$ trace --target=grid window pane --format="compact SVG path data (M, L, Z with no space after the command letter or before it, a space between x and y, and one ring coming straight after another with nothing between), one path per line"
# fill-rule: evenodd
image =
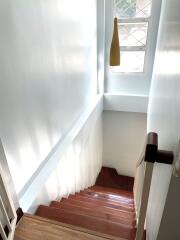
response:
M118 18L127 18L144 17L149 17L151 13L151 1L153 0L115 0L115 13Z
M130 24L120 24L119 27L119 33L120 45L123 46L144 46L146 45L147 33L148 23L134 23Z
M126 51L122 51L121 54L121 65L116 67L111 67L112 72L127 73L132 73L137 72L135 73L142 72L143 72L144 67L145 51L129 51L131 52Z

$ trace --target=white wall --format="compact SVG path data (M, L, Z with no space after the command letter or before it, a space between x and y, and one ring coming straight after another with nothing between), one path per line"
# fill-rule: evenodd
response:
M0 30L1 34L0 45L0 135L5 150L17 193L19 193L32 175L51 151L57 142L63 138L69 129L82 113L84 109L91 105L95 98L97 91L97 47L96 4L96 0L46 0L48 1L38 0L21 1L15 0L2 0L0 6Z
M179 13L180 5L180 0L162 0L162 9L160 23L160 27L157 50L156 54L154 71L150 95L150 101L148 115L148 131L154 131L158 133L159 137L159 148L167 150L175 150L177 144L179 140L180 132L180 117L179 113L180 105L180 86L179 82L180 76L180 17ZM179 195L180 183L179 179L171 178L172 168L161 164L156 164L154 168L151 192L150 195L150 203L148 208L147 221L147 234L149 240L159 240L180 239L180 230L177 224L180 222L179 205L180 193ZM168 193L169 184L171 185Z
M107 0L98 0L97 3L97 37L98 39L97 44L98 54L97 58L98 70L98 92L103 94L104 92L104 73L105 69L104 68L105 44L105 1Z
M119 174L130 176L135 176L136 168L136 164L139 159L140 154L146 137L146 114L140 113L119 112L111 111L104 111L103 116L103 165L106 166L116 168Z
M19 204L16 192L15 193L15 188L13 182L9 169L3 146L0 139L0 170L1 178L3 179L4 183L9 195L12 199L12 201L14 204L15 209L17 209L19 208ZM3 194L4 192L0 185L0 189L1 197L3 200L4 201L6 201L6 199ZM0 220L2 216L2 211L0 214ZM8 207L9 207L7 204L6 208L8 211ZM6 205L6 202L3 203Z

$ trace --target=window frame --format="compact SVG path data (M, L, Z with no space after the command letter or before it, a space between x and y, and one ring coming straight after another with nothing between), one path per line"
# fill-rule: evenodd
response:
M114 7L114 0L105 0L105 30L104 35L105 33L104 58L104 92L109 94L113 93L114 94L123 94L130 95L128 94L143 95L148 95L149 93L153 69L155 52L158 34L160 14L161 10L161 6L162 0L152 0L151 17L149 21L148 43L147 46L145 63L144 68L144 72L138 73L123 73L113 72L110 68L109 60L110 52L110 48L112 40L113 29Z
M149 60L150 55L154 54L154 50L151 43L151 39L155 40L154 39L154 34L156 39L157 35L157 31L159 23L160 8L159 10L155 9L155 1L157 0L152 0L151 7L151 12L150 16L146 17L138 17L122 18L118 18L118 24L122 24L122 23L126 24L140 23L148 23L147 31L146 44L143 46L120 46L120 50L121 52L130 51L143 51L145 52L143 68L143 71L137 72L133 71L129 72L124 72L118 71L118 68L114 68L114 70L112 66L110 69L110 71L114 76L114 74L122 76L129 76L131 77L136 76L134 77L140 76L144 76L149 75L150 69L152 70L153 63L151 62L153 61L152 58L150 64L148 58ZM152 28L152 18L154 17L158 20L157 25L157 27ZM150 52L152 49L153 53L151 54Z

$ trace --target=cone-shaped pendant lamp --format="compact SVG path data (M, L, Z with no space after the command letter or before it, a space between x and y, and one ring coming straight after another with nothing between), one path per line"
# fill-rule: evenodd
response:
M114 19L114 27L112 40L111 44L110 53L110 66L119 66L120 64L120 47L119 43L118 26L118 20L116 16Z

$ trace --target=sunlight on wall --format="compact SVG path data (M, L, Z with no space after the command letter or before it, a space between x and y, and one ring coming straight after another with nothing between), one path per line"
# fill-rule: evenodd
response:
M158 67L156 71L156 73L164 75L175 75L180 74L180 51L161 51L163 52L159 52L158 55L157 61Z
M62 197L67 197L70 193L74 193L84 189L94 184L102 165L102 120L101 111L96 110L85 125L63 156L59 161L59 163L55 171L51 175L48 179L44 186L42 190L38 195L36 199L29 210L32 214L36 209L39 204L49 204L50 201L58 199Z
M39 167L46 159L58 142L64 138L66 134L73 124L88 107L95 101L97 92L97 4L95 0L52 0L37 0L22 1L16 0L10 1L3 1L3 8L0 8L0 27L1 31L0 46L0 70L1 74L0 89L0 138L1 138L15 186L17 194L20 194L23 188ZM72 154L74 150L70 149L68 153L66 159L73 158Z
M148 131L158 132L158 148L165 150L174 151L179 141L180 131L180 116L179 112L180 104L180 58L180 17L179 13L180 5L180 0L162 0L161 15L155 61L149 101L148 118ZM178 194L179 184L175 183L170 190L169 188L172 174L172 166L170 165L156 163L154 166L150 195L146 221L147 229L146 233L149 240L154 240L179 239L180 233L177 223L179 222L179 214L177 214L177 206L179 206L179 198L172 194L173 202L168 206L167 202L169 194L172 190Z

